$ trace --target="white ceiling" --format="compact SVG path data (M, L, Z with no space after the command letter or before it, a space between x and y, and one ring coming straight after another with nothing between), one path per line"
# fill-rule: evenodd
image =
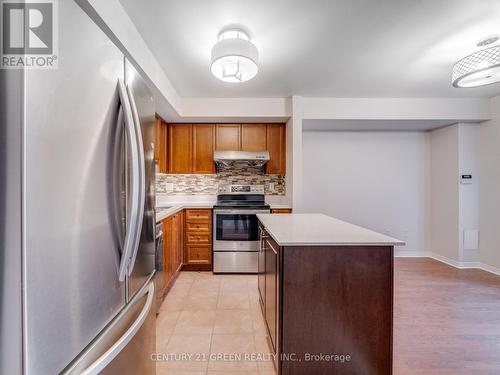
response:
M338 97L492 97L500 94L500 84L474 89L454 89L450 83L452 65L460 58L477 50L476 41L491 34L500 34L500 0L209 0L151 0L147 1L120 0L141 34L181 96L186 97L283 97L292 95ZM219 81L211 75L209 68L210 52L220 30L229 25L238 25L248 30L260 53L260 72L254 80L240 84L230 84Z

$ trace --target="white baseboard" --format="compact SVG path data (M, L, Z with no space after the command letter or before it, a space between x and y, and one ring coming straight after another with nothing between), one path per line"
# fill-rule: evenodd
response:
M427 253L419 251L415 251L401 250L395 249L394 254L395 257L428 257Z
M402 250L395 250L395 257L428 257L459 269L480 269L484 271L498 275L500 275L500 268L492 266L479 262L460 262L455 260L435 253L429 252L406 251Z
M488 272L498 275L500 275L500 268L499 268L485 264L481 264L481 266L480 268L485 271Z

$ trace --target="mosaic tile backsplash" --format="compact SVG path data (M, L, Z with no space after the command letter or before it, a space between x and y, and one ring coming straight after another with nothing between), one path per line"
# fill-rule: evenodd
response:
M218 189L219 184L256 184L264 185L266 195L285 195L285 175L265 174L261 168L240 168L222 169L216 174L156 174L156 193L170 195L201 195L216 194ZM168 192L166 184L173 183L173 192Z

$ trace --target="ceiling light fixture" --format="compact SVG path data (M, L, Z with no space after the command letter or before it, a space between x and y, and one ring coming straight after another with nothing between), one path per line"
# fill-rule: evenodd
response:
M211 71L214 76L223 81L228 82L238 83L250 80L258 73L258 51L254 44L250 41L248 34L239 29L229 29L219 33L218 42L212 47L211 64Z
M482 86L500 82L500 45L496 45L482 50L463 58L456 63L453 68L452 79L453 86L457 88L465 88ZM477 44L478 47L483 47L494 43L499 40L499 36L491 36L481 40Z

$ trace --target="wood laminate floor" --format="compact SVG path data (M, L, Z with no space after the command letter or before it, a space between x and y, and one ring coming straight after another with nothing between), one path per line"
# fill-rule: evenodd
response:
M428 375L459 374L500 374L500 276L474 269L461 270L428 258L395 258L394 358L394 375L424 374Z
M394 375L487 375L500 374L500 277L480 270L460 270L429 258L395 258L394 355ZM210 273L182 272L162 306L157 323L157 352L194 355L183 358L177 357L157 363L158 375L215 375L225 374L248 375L253 374L270 375L274 374L272 363L268 360L237 360L213 355L228 353L268 353L266 333L258 302L256 276L231 275L215 276Z

